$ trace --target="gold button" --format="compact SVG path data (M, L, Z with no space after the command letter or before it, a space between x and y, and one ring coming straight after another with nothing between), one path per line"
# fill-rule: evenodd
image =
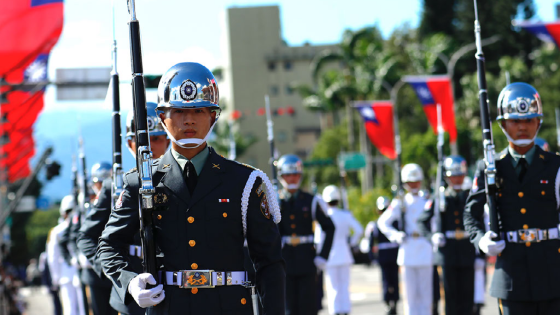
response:
M500 196L498 197L502 197L502 193L497 194Z
M292 237L296 237L298 235L296 233L292 233Z
M526 212L526 209L524 208L523 208L519 211L523 214L527 213Z
M195 270L198 269L198 265L196 263L192 263L194 264L191 264L191 269Z
M189 223L193 223L195 219L193 218L195 217L190 216L189 218L188 216L188 221Z
M526 247L530 247L531 245L531 243L530 242L526 242L525 246L526 244Z
M198 288L193 288L191 291L192 294L197 294L198 292Z
M291 214L293 215L290 215L290 219L293 220L295 219L295 215Z
M523 227L523 229L528 229L528 225L526 224L524 224Z
M524 193L523 192L519 192L518 195L521 199L524 195Z
M197 244L196 243L194 240L190 240L189 243L190 246L193 247Z
M159 220L163 219L162 218L162 215L158 215L157 218Z
M559 254L560 252L560 247L558 250Z
M460 214L458 213L460 212L456 211L453 213L457 216Z
M241 299L241 304L245 305L246 303L246 299L244 298Z
M544 196L546 194L545 191L543 191L540 193Z
M459 218L458 220L457 218L455 221L456 224L459 224L460 222Z
M295 229L296 225L295 224L291 224L291 228L294 229Z
M224 219L225 218L228 216L226 212L224 212L223 215Z

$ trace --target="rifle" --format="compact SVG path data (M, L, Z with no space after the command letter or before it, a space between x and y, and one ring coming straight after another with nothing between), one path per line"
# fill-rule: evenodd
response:
M87 214L86 204L89 203L88 185L87 178L87 170L85 154L84 146L84 142L80 131L79 144L79 157L81 162L82 168L82 179L79 185L80 194L82 194L82 199L80 203L80 217Z
M112 93L112 102L113 106L112 119L113 143L113 154L112 177L112 186L111 203L114 207L115 203L122 191L123 183L122 156L122 136L120 116L120 104L119 81L119 76L117 70L117 44L113 30L113 39L112 52L113 65L111 73L110 89ZM114 15L114 7L113 9L113 17ZM113 28L114 30L114 21L113 23Z
M136 161L140 186L139 191L139 206L140 230L143 259L143 271L150 274L157 280L156 252L153 229L153 224L152 213L154 209L153 197L155 192L152 175L152 155L149 140L146 101L141 49L139 22L136 18L135 4L134 0L128 0L128 10L130 15L129 28L130 36L132 79L132 93L134 113L134 120L136 124L136 136L137 150Z
M487 86L485 72L485 60L481 42L481 28L478 20L477 1L474 0L475 20L474 22L476 46L477 50L475 57L477 61L477 67L479 94L480 112L483 137L483 145L485 168L485 187L487 203L489 211L490 230L497 234L499 240L499 225L495 199L496 187L496 176L495 153L495 149L493 141L489 107L488 108Z
M275 191L278 193L278 183L276 167L274 136L273 129L273 122L271 117L271 113L269 97L268 95L265 95L265 104L267 124L267 133L268 137L267 138L269 143L270 149L270 158L269 162L271 166L272 174L272 178L271 182Z
M437 170L436 181L434 189L434 211L435 225L436 231L434 232L441 233L442 231L441 216L441 212L445 212L445 199L444 192L445 188L443 179L443 175L444 156L443 152L444 140L444 132L442 124L441 105L437 104L438 135L437 140L438 162Z

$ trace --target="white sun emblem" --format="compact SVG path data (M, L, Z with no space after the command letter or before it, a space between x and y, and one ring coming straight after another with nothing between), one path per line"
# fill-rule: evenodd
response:
M46 67L46 63L43 61L36 60L27 67L25 71L25 76L27 77L27 81L34 82L38 82L43 81L47 78L46 71L47 71Z
M431 98L431 94L429 90L423 87L421 87L417 89L417 92L420 97L420 98L425 99L429 99Z
M361 110L361 112L364 117L365 118L369 120L375 120L376 118L376 116L374 110L370 107L363 107Z

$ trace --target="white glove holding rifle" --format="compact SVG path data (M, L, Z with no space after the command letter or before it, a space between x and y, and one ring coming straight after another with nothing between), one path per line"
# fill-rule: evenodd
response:
M150 289L146 289L147 284L155 285L157 283L152 275L148 273L142 273L132 279L129 283L128 287L128 291L133 298L140 307L145 308L156 305L160 303L164 300L165 296L165 291L163 291L163 285L159 285L155 287Z
M497 237L497 234L491 231L487 231L484 236L480 239L479 246L480 249L485 253L490 256L496 256L502 252L505 248L506 245L504 240L495 241L491 240L496 237Z

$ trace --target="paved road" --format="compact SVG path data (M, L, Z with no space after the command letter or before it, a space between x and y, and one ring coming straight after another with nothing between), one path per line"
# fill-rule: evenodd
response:
M360 265L352 266L351 275L351 285L352 315L361 315L384 314L385 306L381 299L381 294L380 271L376 266L368 268ZM28 306L28 310L26 315L49 315L53 314L51 300L46 289L31 289L25 288L21 290L21 295L26 299ZM496 299L492 298L487 295L486 306L483 308L482 315L498 315ZM404 314L403 311L402 303L399 303L398 314ZM327 315L328 313L326 309L320 311L319 315ZM327 307L326 296L323 300L323 307ZM440 306L440 314L443 314L441 304Z

